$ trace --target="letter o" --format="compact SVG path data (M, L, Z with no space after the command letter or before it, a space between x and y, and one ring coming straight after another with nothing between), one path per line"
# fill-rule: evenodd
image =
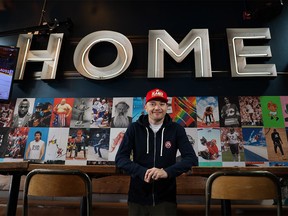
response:
M127 37L117 32L109 31L98 31L90 34L86 36L80 41L75 50L73 59L74 65L79 73L84 76L88 78L99 80L110 79L118 76L126 70L130 64L133 56L133 49L131 43ZM101 42L110 42L116 47L117 51L117 56L113 63L107 66L103 67L97 67L92 64L89 60L89 53L92 47L96 44Z

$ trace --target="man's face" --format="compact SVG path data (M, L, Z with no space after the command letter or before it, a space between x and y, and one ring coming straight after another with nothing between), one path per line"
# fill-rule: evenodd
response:
M77 136L82 136L83 132L82 134L82 130L78 130L77 132Z
M116 112L117 112L119 116L124 115L128 112L128 108L127 104L121 103L120 103L116 105Z
M41 139L41 135L38 133L36 133L35 136L35 141L39 141Z
M152 101L147 102L145 106L145 109L148 114L149 118L150 119L155 122L159 122L159 121L163 120L167 112L168 107L167 103L160 101L154 100L150 100Z
M60 103L62 104L60 105L64 105L66 102L65 98L64 100L63 98Z
M229 104L230 103L229 99L225 97L224 100L226 104Z
M24 101L20 103L18 109L18 113L20 117L21 117L25 116L28 112L29 108L29 102L25 101Z

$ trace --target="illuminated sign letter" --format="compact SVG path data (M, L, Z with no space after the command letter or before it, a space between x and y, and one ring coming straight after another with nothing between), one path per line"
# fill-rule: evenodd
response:
M41 73L41 79L55 79L60 52L62 43L63 33L56 33L54 34L50 34L48 43L47 50L30 50L31 42L32 42L33 34L20 34L17 43L17 45L20 49L17 65L15 76L14 80L23 80L26 64L26 62L44 62Z
M127 69L131 62L133 54L133 49L131 44L127 37L119 33L111 31L99 31L90 34L84 37L78 44L74 53L74 57L73 61L76 68L79 73L88 78L97 80L110 79L118 76L121 74ZM96 44L103 42L110 42L116 47L117 51L117 56L113 63L105 67L97 67L92 64L89 59L89 53L92 47Z
M254 77L258 76L265 77L272 77L277 76L276 68L275 64L246 64L246 58L251 57L272 57L270 46L244 46L244 40L249 39L271 39L269 28L250 28L248 29L227 29L227 33L229 49L230 60L231 70L232 77Z
M177 63L181 62L194 48L195 64L195 77L212 77L211 67L210 52L208 29L192 29L187 35L179 44L164 30L150 30L149 33L148 70L148 78L164 78L164 49Z

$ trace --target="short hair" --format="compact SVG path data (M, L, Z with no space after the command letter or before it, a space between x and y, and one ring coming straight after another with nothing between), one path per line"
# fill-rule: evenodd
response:
M22 100L19 104L19 105L24 102L27 102L30 107L30 103L29 100L25 98L25 99Z
M37 131L34 133L34 137L36 134L40 134L41 137L42 135L41 131Z

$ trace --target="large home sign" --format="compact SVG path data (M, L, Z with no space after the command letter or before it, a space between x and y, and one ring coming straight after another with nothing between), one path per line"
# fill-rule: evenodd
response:
M133 49L130 41L125 35L112 31L98 31L90 34L81 39L74 52L73 62L76 69L82 76L92 79L98 80L111 79L118 76L127 70L133 58ZM175 61L179 63L183 61L191 51L194 51L195 73L195 78L205 78L212 77L209 38L208 29L192 29L179 44L164 30L150 30L148 41L148 65L147 78L164 78L164 51L166 51ZM231 28L227 28L227 38L229 49L231 72L231 77L276 77L277 73L275 64L247 64L246 59L256 57L272 57L270 46L244 46L244 40L271 39L269 28L249 28L245 29ZM32 34L23 34L19 35L17 45L20 49L19 57L16 70L15 79L22 80L24 76L26 62L44 62L41 74L41 79L55 79L62 42L63 34L51 34L49 38L47 50L29 50L33 36ZM103 42L107 42L112 44L116 47L117 55L114 61L110 65L103 67L98 67L92 64L89 59L89 52L94 45Z

